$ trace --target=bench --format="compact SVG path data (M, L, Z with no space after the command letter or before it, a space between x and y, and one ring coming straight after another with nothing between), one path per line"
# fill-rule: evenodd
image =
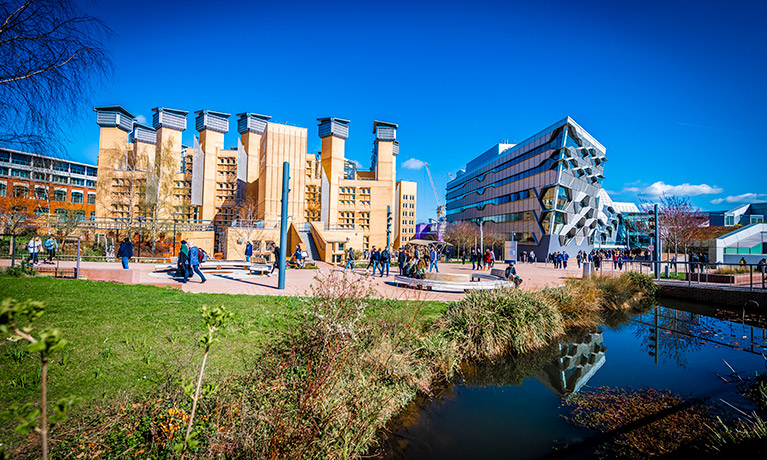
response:
M241 261L209 260L200 264L200 270L214 270L235 269L248 270L251 275L254 272L264 273L271 270L271 265L267 264L250 263ZM158 264L154 266L154 272L172 271L177 269L177 264Z
M466 292L472 290L480 290L493 289L501 287L514 286L513 283L498 279L494 280L463 282L458 282L424 279L418 279L407 277L400 275L395 275L395 284L398 286L403 286L420 290L455 292Z
M499 275L491 274L473 273L471 276L471 282L478 281L505 281L505 277L497 276Z

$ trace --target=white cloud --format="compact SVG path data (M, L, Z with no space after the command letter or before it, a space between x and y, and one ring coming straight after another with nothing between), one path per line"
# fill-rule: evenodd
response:
M354 160L354 162L358 170L361 170L363 167L362 163L360 161Z
M721 193L723 189L717 186L711 186L707 184L693 184L685 183L678 185L667 184L662 181L658 181L648 186L628 186L623 189L624 192L634 193L640 196L654 198L660 197L664 195L689 196L695 196Z
M406 169L417 170L423 168L425 164L425 162L421 160L419 160L415 158L411 158L407 160L402 164L402 167Z
M718 198L710 201L713 204L720 204L724 202L729 203L745 203L757 201L758 195L754 193L747 193L739 195L733 196L728 196L724 198Z
M146 124L147 120L145 116L141 115L139 115L136 117L136 121L141 124Z

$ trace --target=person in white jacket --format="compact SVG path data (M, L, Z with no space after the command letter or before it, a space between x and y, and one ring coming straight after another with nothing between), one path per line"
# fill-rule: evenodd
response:
M36 236L30 240L27 244L27 249L29 253L29 257L28 261L34 265L38 265L38 256L40 251L42 247L42 243L39 236Z

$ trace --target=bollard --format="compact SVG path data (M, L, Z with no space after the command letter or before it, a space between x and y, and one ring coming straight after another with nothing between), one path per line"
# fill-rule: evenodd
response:
M583 278L587 278L592 274L593 270L593 262L588 262L584 261L583 264Z

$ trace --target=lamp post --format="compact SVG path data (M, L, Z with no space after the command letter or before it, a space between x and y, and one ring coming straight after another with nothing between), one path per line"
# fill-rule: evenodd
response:
M483 231L483 227L484 221L483 220L479 220L480 234L480 254L484 254L484 244Z

